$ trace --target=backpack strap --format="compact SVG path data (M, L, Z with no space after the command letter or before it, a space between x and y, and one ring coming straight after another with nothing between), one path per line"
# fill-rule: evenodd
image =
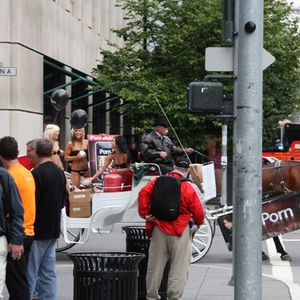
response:
M181 177L183 178L179 178L180 183L183 182L187 181L191 182L191 180L185 177Z

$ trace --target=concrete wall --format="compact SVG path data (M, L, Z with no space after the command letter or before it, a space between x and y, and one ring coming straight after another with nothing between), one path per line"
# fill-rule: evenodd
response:
M1 42L18 43L35 51L41 53L61 62L84 73L89 74L96 64L96 60L99 59L99 47L106 46L106 40L117 42L116 38L111 32L111 27L120 28L123 23L123 11L115 6L115 0L58 0L54 1L48 0L39 1L35 0L0 0L0 38Z
M12 135L18 140L22 154L25 152L25 145L27 141L35 137L39 137L43 129L43 71L43 56L17 44L0 44L0 58L3 65L17 68L17 76L9 77L0 76L0 89L1 93L0 100L0 137L7 135Z
M28 140L41 136L43 128L43 63L44 55L60 62L69 67L90 75L100 58L99 47L107 48L106 40L120 43L111 32L111 28L119 28L123 26L123 10L114 7L115 0L0 0L0 67L17 67L17 76L13 77L0 76L0 137L4 135L12 135L18 140L22 155L25 151L25 145Z

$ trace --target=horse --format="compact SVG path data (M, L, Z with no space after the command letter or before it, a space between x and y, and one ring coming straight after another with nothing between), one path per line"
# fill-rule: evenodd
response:
M274 158L263 157L262 162L262 184L263 200L273 196L277 195L291 191L300 190L300 161L290 160L278 160ZM273 239L277 251L280 255L281 259L285 261L290 261L292 260L281 244L279 237L275 236ZM215 172L216 182L217 189L217 193L220 194L221 192L220 188L221 186L221 169L220 172ZM263 251L262 256L263 260L269 259Z
M291 191L300 190L300 161L290 160L277 160L271 163L263 163L262 174L262 192L265 194L269 192L273 192L282 190L285 191Z
M274 162L270 162L263 158L262 179L262 186L263 198L271 196L277 193L283 192L287 192L291 191L300 190L300 161L288 160L275 160ZM281 254L281 260L291 261L291 258L288 254L284 249L278 237L273 238L276 248L277 252Z

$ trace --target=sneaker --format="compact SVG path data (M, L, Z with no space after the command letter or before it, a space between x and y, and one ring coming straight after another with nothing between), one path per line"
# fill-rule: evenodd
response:
M287 254L283 254L280 256L281 260L291 262L292 260L292 258Z

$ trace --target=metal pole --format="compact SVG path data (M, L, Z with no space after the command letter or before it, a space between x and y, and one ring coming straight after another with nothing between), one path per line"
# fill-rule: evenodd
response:
M237 52L238 46L238 33L237 35L239 20L239 0L235 0L234 7L235 12L234 25L234 39L233 56L234 54L233 76L235 79L233 85L234 89L233 98L233 114L236 118L237 112L237 105L238 101L237 97L238 85L237 79L238 69L238 50ZM234 154L235 150L234 146L236 139L236 133L237 123L235 120L233 123L233 138L232 169L232 203L234 209L235 204L236 194L236 188L235 184L237 176L236 166L235 165ZM235 241L234 243L235 237L235 226L233 226L233 236L232 234L233 252L232 268L233 270L232 275L228 283L229 286L234 286L235 270ZM235 224L235 217L234 213L235 209L233 211L233 224Z
M105 98L105 100L98 103L89 104L86 108L90 107L90 106L94 107L98 107L99 106L110 102L114 100L119 99L119 98L117 95L116 97L112 97L112 98L109 97Z
M223 81L226 80L234 80L234 76L230 75L207 75L204 77L204 81L217 80Z
M76 79L67 83L63 84L51 89L44 92L43 94L46 95L58 89L61 89L66 87L70 85L74 85L81 81L82 81L82 80L78 78L79 79Z
M237 69L236 113L234 144L234 180L235 192L233 212L234 216L234 284L235 288L234 295L234 300L258 300L262 299L261 284L262 280L261 259L261 195L261 174L262 132L262 71L263 35L263 1L259 0L244 1L237 0L238 10L238 44L236 49Z
M84 98L90 97L89 96L94 94L95 93L99 91L100 90L95 90L93 91L92 91L82 95L75 98L72 98L70 99L72 103L73 102L83 99Z
M222 125L222 155L221 159L222 173L221 192L221 198L220 203L222 206L226 206L227 204L227 163L228 159L227 154L227 121L223 121L225 122Z
M89 85L94 86L98 84L94 81L90 80L75 73L65 69L64 68L59 66L52 62L47 60L48 59L44 59L44 63L61 72L64 74L73 78L77 78L80 79Z

